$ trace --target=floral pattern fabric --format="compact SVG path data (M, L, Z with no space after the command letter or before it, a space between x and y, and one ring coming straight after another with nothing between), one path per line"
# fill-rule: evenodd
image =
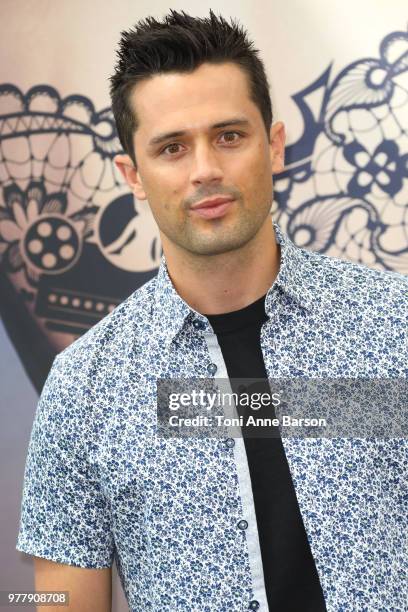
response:
M80 567L105 568L115 561L131 611L230 612L267 609L251 488L243 484L248 470L240 439L233 443L215 438L162 438L156 435L156 379L222 376L223 358L208 319L191 308L175 291L163 257L157 276L135 292L107 316L57 356L42 393L36 413L27 458L18 549L29 554ZM303 519L329 612L407 610L407 444L405 439L282 438ZM407 376L408 317L407 312L408 278L396 273L384 272L296 247L274 224L281 253L280 273L266 295L265 308L268 318L261 331L261 345L268 377L336 377L395 378Z

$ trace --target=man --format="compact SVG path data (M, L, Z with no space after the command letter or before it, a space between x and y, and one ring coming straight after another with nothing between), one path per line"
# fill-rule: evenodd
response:
M266 73L243 29L212 14L204 20L173 11L161 23L150 17L122 35L118 64L111 80L112 105L124 153L114 160L136 198L149 204L160 230L164 254L157 278L144 285L91 330L57 356L41 396L29 449L18 548L36 557L36 588L70 590L72 611L110 610L111 562L115 561L131 610L225 612L248 610L311 611L404 609L403 450L401 441L335 438L165 437L157 436L157 379L199 378L396 377L406 375L406 279L296 248L272 221L273 176L284 168L285 131L282 122L273 123Z

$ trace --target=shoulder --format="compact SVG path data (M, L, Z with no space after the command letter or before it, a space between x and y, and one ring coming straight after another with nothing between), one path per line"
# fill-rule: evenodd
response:
M309 251L304 252L300 256L301 264L304 268L303 283L305 290L309 295L311 319L321 332L322 344L321 351L331 355L332 367L343 373L350 371L366 376L406 376L408 340L408 277L395 273L372 269L367 266Z
M57 355L48 376L42 391L37 411L37 426L47 431L53 429L80 432L79 438L92 435L97 440L108 421L112 410L112 398L120 381L126 377L136 346L141 345L142 338L146 336L146 329L151 318L151 307L154 297L156 276L132 294L92 328Z
M90 388L92 380L94 384L118 370L118 366L134 348L141 344L149 329L156 282L156 276L133 293L110 313L56 356L49 377L59 379L61 383L67 384L76 381L74 386L78 389L85 387Z
M395 314L407 317L408 276L393 272L374 269L362 264L355 263L350 261L302 249L304 259L307 263L316 292L321 298L322 303L352 307L356 307L374 312L381 312L387 307L389 316Z
M69 368L71 363L75 368L84 367L89 370L90 364L96 360L102 360L106 357L111 357L117 354L123 354L136 338L145 333L150 321L156 283L156 276L135 291L111 312L80 337L63 350L57 357L55 361L64 368Z

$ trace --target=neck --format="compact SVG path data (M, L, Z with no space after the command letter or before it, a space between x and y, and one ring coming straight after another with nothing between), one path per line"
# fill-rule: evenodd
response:
M163 246L168 271L171 279L178 293L189 306L198 312L206 314L218 314L235 311L247 306L266 294L273 283L279 271L280 255L280 249L276 242L272 220L269 215L267 220L254 238L240 249L211 256L200 256L184 251L182 253L169 244Z

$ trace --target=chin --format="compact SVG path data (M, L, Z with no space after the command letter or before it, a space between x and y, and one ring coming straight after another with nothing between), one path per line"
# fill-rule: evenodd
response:
M253 235L245 236L246 237L241 236L234 239L230 237L223 240L205 241L197 241L191 244L183 246L192 253L198 255L205 255L210 256L219 255L238 250L245 246L252 239Z

